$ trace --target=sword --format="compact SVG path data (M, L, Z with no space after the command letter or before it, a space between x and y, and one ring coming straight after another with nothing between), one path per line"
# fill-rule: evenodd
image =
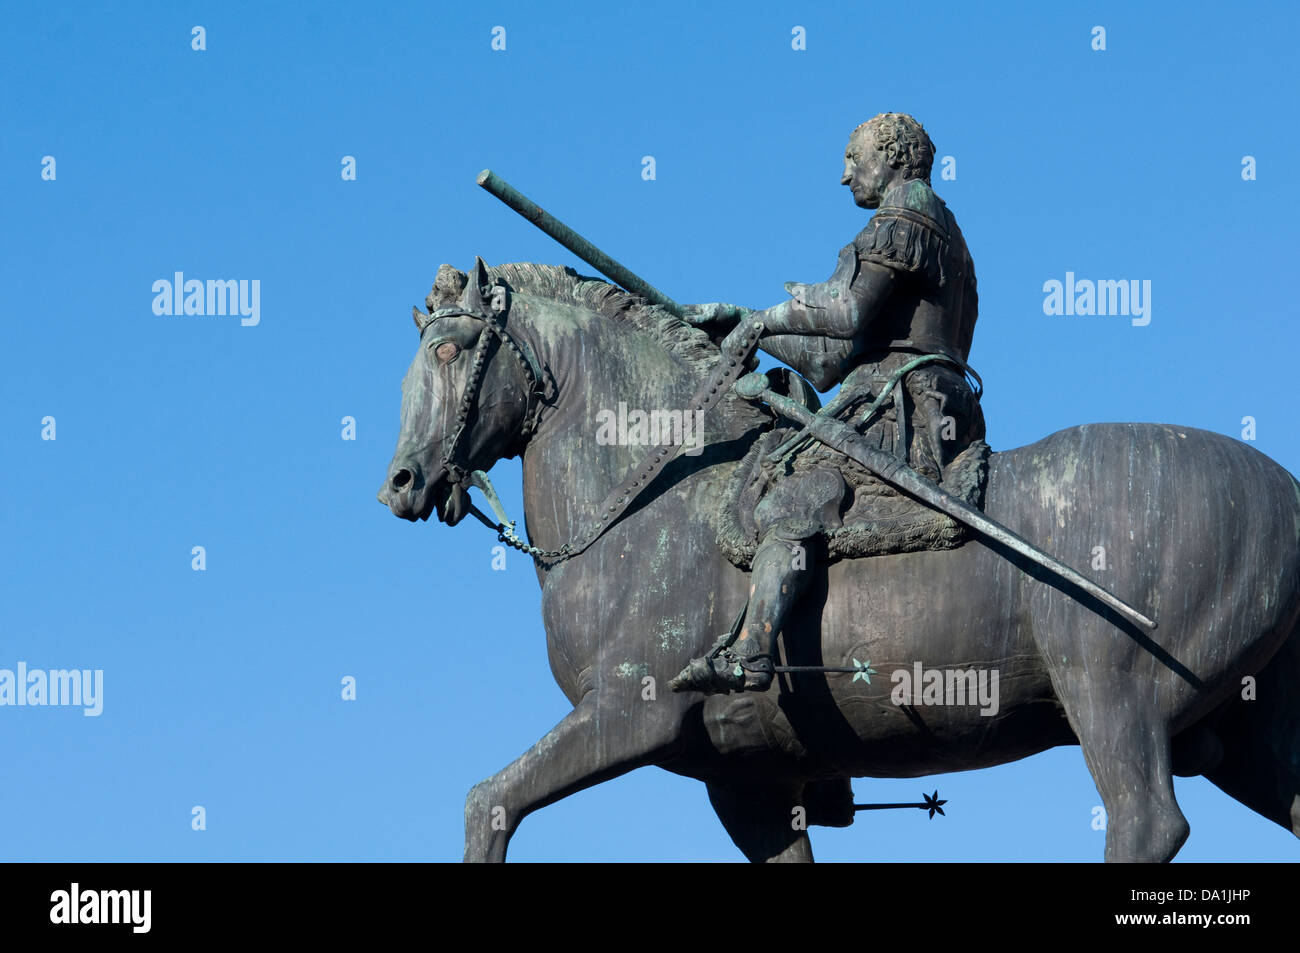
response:
M1005 527L925 479L897 458L869 446L856 431L839 420L810 412L799 403L756 385L744 389L738 380L735 390L747 399L764 399L773 409L803 425L809 435L855 459L878 477L1016 552L1088 593L1127 619L1150 632L1158 627L1155 621ZM682 317L682 306L599 249L487 169L475 178L478 184L594 268L625 289ZM643 471L639 480L630 477L613 490L597 511L602 514L596 525L567 548L566 557L583 551L622 515L639 493L675 455L675 447L651 448L637 469ZM725 386L757 346L762 324L747 329L743 320L723 343L723 360L692 397L691 406L701 411L709 410L721 397ZM752 375L757 378L766 383L764 375ZM473 514L487 523L482 514Z
M734 385L738 394L747 399L761 399L778 412L802 425L812 437L853 459L884 481L948 515L1019 554L1089 594L1131 622L1151 633L1158 627L1155 621L977 509L953 496L912 469L897 457L869 445L856 430L839 420L811 412L802 404L769 390L765 374L751 374Z

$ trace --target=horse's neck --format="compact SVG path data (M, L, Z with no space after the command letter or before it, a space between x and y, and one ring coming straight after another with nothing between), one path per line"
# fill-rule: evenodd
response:
M611 428L600 429L600 421L636 410L651 412L685 408L697 382L691 369L645 333L606 318L572 309L560 309L531 323L526 336L553 382L547 396L555 399L543 412L539 426L522 455L526 527L534 545L554 549L586 530L595 516L595 508L650 450L647 445L607 441Z

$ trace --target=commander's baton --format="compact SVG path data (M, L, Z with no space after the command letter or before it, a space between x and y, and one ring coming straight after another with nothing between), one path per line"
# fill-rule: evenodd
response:
M476 177L476 183L558 242L574 254L626 290L668 310L680 319L685 309L671 298L598 249L590 242L541 208L490 170L485 169Z

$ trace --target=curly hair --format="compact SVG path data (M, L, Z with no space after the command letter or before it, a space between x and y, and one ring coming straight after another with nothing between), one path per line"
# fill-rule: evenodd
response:
M892 167L902 169L908 178L920 178L929 184L935 150L932 142L921 124L908 114L900 113L882 113L856 127L852 136L872 135L877 149L884 153L886 159Z

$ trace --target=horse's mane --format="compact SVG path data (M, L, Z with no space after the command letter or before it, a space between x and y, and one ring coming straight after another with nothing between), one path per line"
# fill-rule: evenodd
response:
M610 319L628 324L649 334L670 353L680 358L700 375L713 368L721 353L705 332L688 324L665 309L601 279L581 275L569 267L521 262L490 266L488 270L492 277L503 281L514 292L542 297L594 311Z

